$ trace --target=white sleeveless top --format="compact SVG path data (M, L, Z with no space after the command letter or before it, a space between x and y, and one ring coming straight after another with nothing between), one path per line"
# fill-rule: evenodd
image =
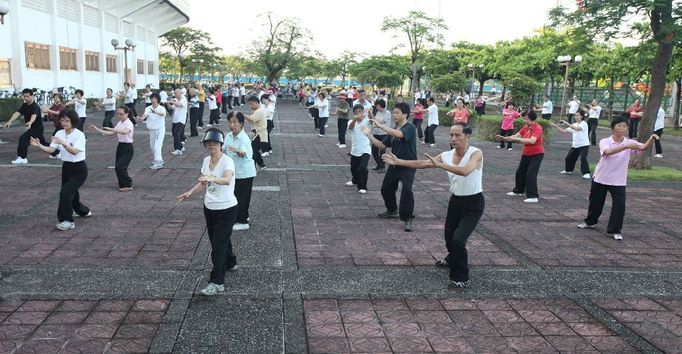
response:
M450 192L456 196L468 196L477 194L482 192L482 165L480 169L476 169L467 176L461 176L448 172L448 175L450 183ZM444 163L451 166L465 166L469 161L473 153L481 150L472 146L470 146L458 165L453 165L453 156L455 153L455 149L441 153L441 158Z

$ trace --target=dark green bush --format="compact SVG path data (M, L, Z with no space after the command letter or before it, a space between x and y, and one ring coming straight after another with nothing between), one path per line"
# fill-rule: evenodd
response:
M23 98L5 98L0 100L0 121L7 121L16 110L20 108L20 107L23 102Z
M502 121L502 117L498 115L493 116L483 116L479 118L475 128L475 132L477 139L485 141L496 141L495 136L499 135ZM537 123L541 125L543 129L543 141L545 144L551 140L552 134L552 128L549 121L542 119L537 119ZM514 123L514 133L518 132L525 123L523 118L517 118Z

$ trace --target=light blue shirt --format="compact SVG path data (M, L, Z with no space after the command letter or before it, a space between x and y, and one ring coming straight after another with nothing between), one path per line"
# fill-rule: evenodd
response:
M362 132L362 127L365 126L370 127L369 119L365 118L360 122L355 124L354 128L351 131L352 144L351 151L351 155L354 156L359 157L366 153L371 155L371 147L369 138ZM352 119L348 124L352 123Z
M243 129L235 138L232 132L229 132L226 136L226 142L223 149L226 155L234 161L235 169L235 179L244 179L254 177L256 176L256 170L253 158L253 152L250 139ZM229 151L228 146L232 146L239 150L246 152L245 157L240 157L235 153Z

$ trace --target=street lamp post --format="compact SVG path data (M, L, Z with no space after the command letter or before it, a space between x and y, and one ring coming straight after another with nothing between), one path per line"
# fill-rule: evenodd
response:
M201 67L204 62L204 59L199 59L193 58L191 61L194 63L198 63L198 72L199 76L198 81L201 82Z
M2 0L1 2L0 0L0 24L4 25L4 16L9 13L9 3L6 1Z
M579 64L583 60L582 56L578 55L573 58L569 55L559 56L558 55L557 60L561 66L565 66L565 72L563 85L562 100L561 108L560 113L560 120L562 120L566 109L566 93L568 82L568 77L571 63Z
M474 85L475 79L475 72L477 68L482 71L483 67L484 69L484 64L479 64L477 67L474 63L469 63L467 66L468 70L472 72L471 73L472 77L470 91L468 95L473 96Z
M124 81L130 83L131 79L129 75L128 63L127 54L128 51L134 51L136 44L133 40L129 39L124 40L125 46L119 47L118 48L119 42L117 39L112 39L111 44L114 48L114 50L122 50L124 53Z

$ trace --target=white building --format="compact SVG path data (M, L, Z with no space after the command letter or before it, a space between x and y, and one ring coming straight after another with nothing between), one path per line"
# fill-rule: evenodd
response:
M44 90L71 86L84 89L86 97L102 97L109 86L116 92L123 88L123 82L128 78L138 89L150 84L157 88L159 83L158 52L158 36L189 21L189 6L186 0L0 0L9 6L9 13L4 16L4 25L0 25L0 87L33 88ZM115 50L111 43L113 38L119 41L119 47L125 47L126 40L130 39L135 47L131 51ZM127 54L128 75L125 75L125 59Z

